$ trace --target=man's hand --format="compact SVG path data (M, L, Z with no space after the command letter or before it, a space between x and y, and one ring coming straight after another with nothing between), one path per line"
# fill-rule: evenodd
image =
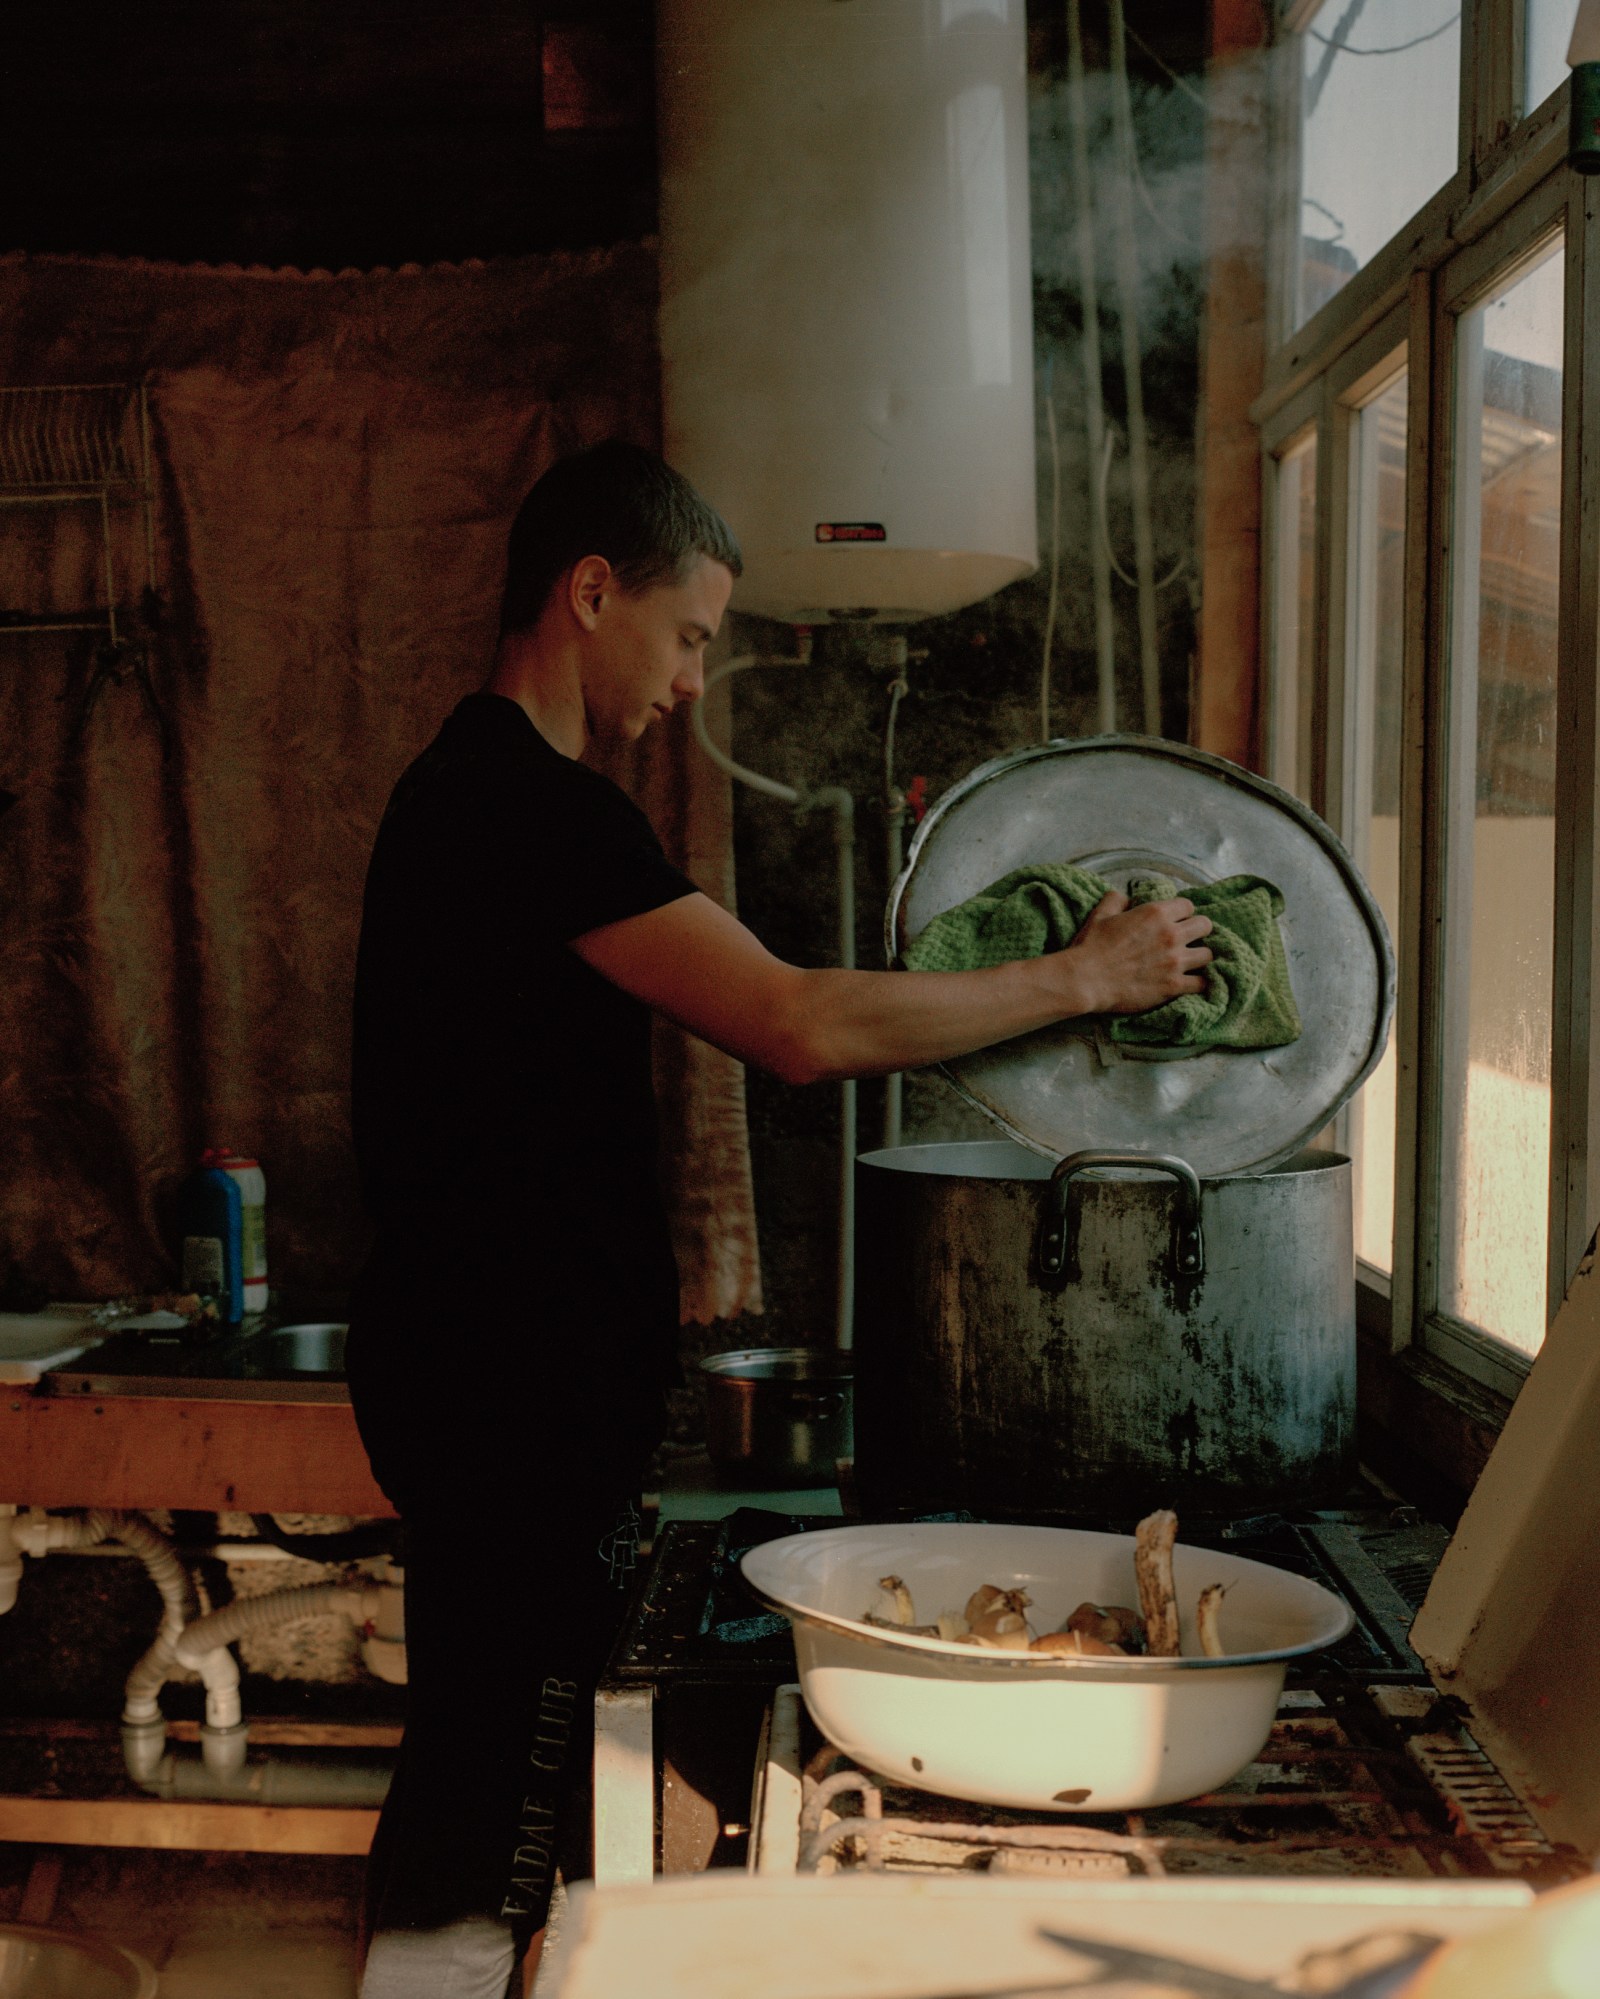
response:
M1190 900L1180 897L1130 908L1127 895L1113 889L1100 901L1069 946L1055 959L1075 958L1080 992L1087 976L1092 1012L1116 1014L1143 1013L1178 995L1205 990L1204 970L1214 955L1200 941L1214 929L1210 918L1196 912Z

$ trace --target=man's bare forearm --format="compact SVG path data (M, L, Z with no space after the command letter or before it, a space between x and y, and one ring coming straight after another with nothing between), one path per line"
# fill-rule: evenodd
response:
M1074 965L1066 953L980 971L881 973L819 969L799 973L779 1073L793 1083L882 1074L950 1059L1097 1008L1088 966Z
M1210 952L1199 941L1212 925L1183 898L1130 910L1121 894L1108 895L1066 950L978 971L937 973L807 970L777 960L738 920L698 893L574 939L572 948L600 975L729 1054L797 1083L891 1072L949 1059L1069 1017L1142 1011L1182 992L1201 990Z

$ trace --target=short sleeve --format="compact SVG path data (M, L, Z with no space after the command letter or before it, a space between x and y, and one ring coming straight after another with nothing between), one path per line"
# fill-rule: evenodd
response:
M612 781L584 766L569 764L515 798L501 792L495 802L507 848L518 859L519 890L533 898L540 929L555 942L565 943L590 931L663 906L697 892L696 885L668 860L645 814Z

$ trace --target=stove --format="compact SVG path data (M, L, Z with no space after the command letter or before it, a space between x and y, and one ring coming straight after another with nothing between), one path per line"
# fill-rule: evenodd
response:
M646 1580L598 1692L596 1769L596 1883L611 1885L740 1861L760 1875L841 1872L1116 1878L1231 1876L1517 1879L1541 1887L1587 1873L1587 1861L1550 1840L1464 1725L1458 1704L1438 1694L1405 1636L1448 1540L1445 1531L1363 1489L1346 1507L1231 1521L1184 1520L1184 1542L1223 1547L1309 1576L1344 1595L1358 1621L1345 1641L1291 1671L1269 1744L1225 1790L1145 1813L1053 1815L1001 1810L895 1786L856 1766L817 1734L799 1698L787 1620L761 1611L740 1582L738 1558L756 1542L839 1523L744 1508L721 1523L669 1523L659 1534Z

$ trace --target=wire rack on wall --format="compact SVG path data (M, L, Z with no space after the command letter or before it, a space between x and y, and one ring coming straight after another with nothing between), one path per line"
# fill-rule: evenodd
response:
M140 383L0 387L0 508L95 506L99 512L105 604L56 612L33 607L0 610L0 635L34 632L89 631L105 633L114 648L122 641L119 616L127 622L118 587L114 514L132 507L141 531L145 594L155 590L154 537L147 386ZM137 573L137 553L129 568Z

